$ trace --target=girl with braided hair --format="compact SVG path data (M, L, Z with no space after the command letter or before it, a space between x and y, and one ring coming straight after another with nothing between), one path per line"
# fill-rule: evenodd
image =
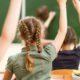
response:
M25 43L23 50L22 48L22 52L14 56L9 57L7 64L6 70L4 75L4 79L2 80L10 80L14 72L15 76L16 74L16 79L19 80L50 80L50 72L52 69L52 61L56 58L57 54L57 53L59 50L64 40L67 30L67 21L66 8L66 4L67 0L58 0L59 5L60 9L60 24L58 33L55 39L53 40L43 40L43 35L42 35L44 30L43 30L42 26L43 28L42 22L36 18L34 17L27 17L19 21L19 25L18 25L21 37L24 42L24 45Z

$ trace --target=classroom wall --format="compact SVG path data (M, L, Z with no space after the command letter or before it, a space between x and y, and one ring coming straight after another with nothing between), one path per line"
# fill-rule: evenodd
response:
M5 18L8 8L9 4L9 0L0 0L0 33L1 35L2 28Z

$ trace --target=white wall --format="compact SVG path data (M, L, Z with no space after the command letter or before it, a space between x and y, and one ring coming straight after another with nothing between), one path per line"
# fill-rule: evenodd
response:
M1 61L0 64L0 72L2 72L6 69L5 68L7 61L8 57L16 54L20 52L21 52L22 45L20 44L12 44L7 51L5 55Z

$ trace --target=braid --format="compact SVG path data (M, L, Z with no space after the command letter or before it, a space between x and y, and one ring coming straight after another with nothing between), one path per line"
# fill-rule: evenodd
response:
M29 17L25 19L20 21L19 28L21 35L25 42L26 50L26 69L31 72L34 66L34 59L31 57L29 51L30 53L30 49L31 47L33 42L35 42L38 50L38 53L41 53L42 52L41 43L40 37L41 35L41 26L39 22L36 18L32 17L31 18Z
M38 50L38 51L40 54L42 50L41 45L40 34L41 36L41 28L39 24L37 24L36 27L36 36L35 34L36 39L36 43Z
M27 26L26 26L25 22L22 21L21 24L23 25L20 27L21 35L24 39L25 40L26 52L26 69L31 72L33 68L33 60L31 56L29 54L30 49L31 45L31 36Z

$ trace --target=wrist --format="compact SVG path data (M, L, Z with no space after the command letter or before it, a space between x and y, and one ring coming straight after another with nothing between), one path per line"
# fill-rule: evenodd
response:
M49 16L48 21L51 21L53 17L54 16Z
M60 9L65 9L66 7L66 5L60 5L60 7L59 5Z
M18 2L16 3L23 1L21 0L10 0L10 3L16 2L14 3Z
M60 6L58 7L65 7L66 5L66 3L62 3L58 5Z
M49 19L50 20L54 17L52 16L50 16Z
M17 5L17 7L21 5L22 0L10 0L10 6L12 6L16 7Z

